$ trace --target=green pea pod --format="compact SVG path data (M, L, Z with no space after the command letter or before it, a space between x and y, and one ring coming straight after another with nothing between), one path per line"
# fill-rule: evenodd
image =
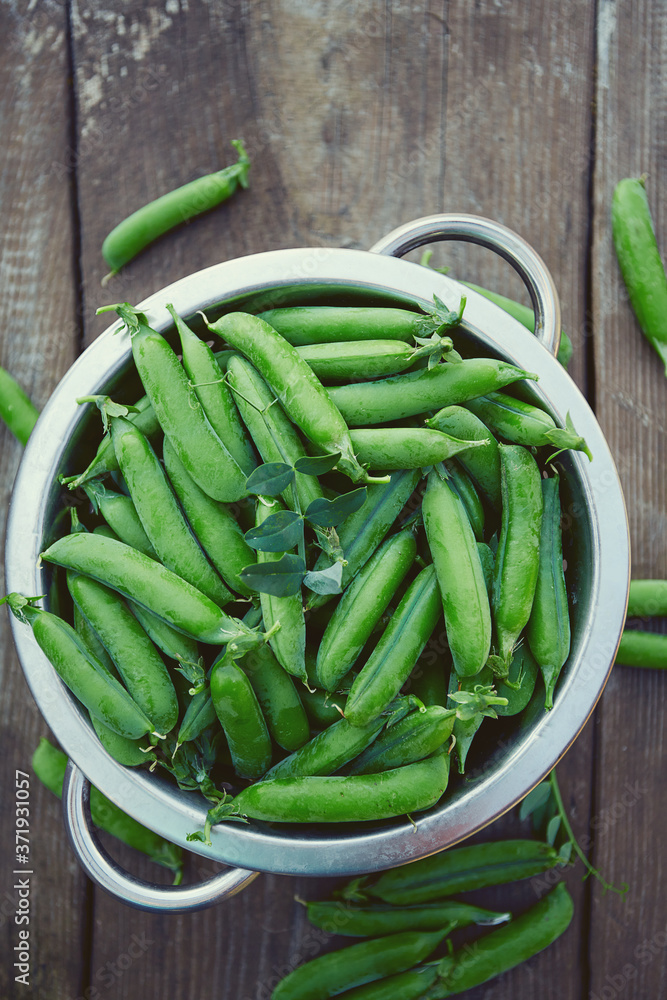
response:
M350 379L372 379L396 374L410 367L414 361L415 349L402 341L387 339L383 339L358 341L325 343L296 347L297 352L309 365L321 381L338 381Z
M558 852L548 844L530 839L515 839L453 848L412 863L400 866L382 874L375 882L364 888L367 894L391 904L400 906L421 904L459 893L529 878L547 871L560 863Z
M497 696L507 698L507 705L498 705L494 708L498 716L507 717L517 715L527 707L533 695L539 671L538 665L525 643L515 649L513 655L507 679L507 683L500 679L496 683Z
M474 738L483 723L485 717L481 712L477 712L469 718L455 718L453 733L455 740L453 755L456 760L459 773L464 775L467 756ZM449 693L452 694L459 691L468 692L474 692L476 685L491 685L494 679L490 668L485 666L477 675L461 677L454 671L451 672L449 682Z
M334 691L340 682L352 667L413 562L416 554L416 543L413 533L408 530L392 536L381 545L345 590L326 628L318 649L315 676L318 685L329 691Z
M449 479L462 501L475 536L478 541L482 541L484 534L485 515L482 503L472 481L463 468L453 459L443 463Z
M211 348L192 331L176 312L172 304L166 307L173 319L181 342L183 365L198 398L211 425L245 475L249 476L257 465L255 454L241 421L232 392L227 385L219 364Z
M473 948L473 961L469 944L446 958L441 965L441 976L437 985L424 995L431 1000L439 1000L468 991L526 961L552 943L567 929L573 916L574 906L565 884L561 882L549 893L522 915L513 919L510 924L497 928L475 942Z
M473 358L457 363L441 363L431 369L423 369L372 382L358 383L330 388L329 393L331 399L351 428L392 422L451 405L458 404L521 379L537 377L512 365L489 358Z
M101 442L93 459L84 472L76 476L68 477L62 480L70 490L74 490L88 481L107 473L118 470L118 465L110 435L105 435ZM162 436L162 429L148 397L144 396L133 405L133 409L127 415L127 419L131 422L155 445Z
M493 617L498 646L499 663L494 662L494 670L501 676L507 676L514 646L530 616L538 578L541 527L543 507L540 472L534 458L527 449L512 445L501 445L502 521L494 568Z
M535 317L533 309L498 293L493 292L471 282L461 281L461 283L479 293L502 308L525 327L533 333L535 329ZM573 345L571 339L565 331L561 329L561 336L557 359L566 370L573 355Z
M486 587L490 599L492 591L495 556L493 551L487 543L477 541L477 549L482 567Z
M177 630L157 616L132 600L127 602L130 609L152 641L166 656L178 662L184 662L190 664L196 664L199 659L197 644L192 638Z
M19 384L5 369L0 367L0 417L22 445L26 444L36 422L39 416L39 412Z
M398 1000L422 1000L426 995L426 991L438 980L438 964L428 964L364 985L337 995L338 1000Z
M101 664L105 671L120 681L120 677L112 660L98 635L76 605L73 605L73 615L74 627L84 646L97 662Z
M258 642L264 641L239 621L227 615L205 595L157 561L115 539L95 533L83 533L61 537L40 555L41 559L94 578L144 607L187 635L204 642L216 645L243 640Z
M621 271L634 313L645 336L661 358L667 375L667 329L665 323L667 312L667 279L658 248L645 188L645 176L638 179L627 178L620 181L616 187L612 199L612 229L614 244Z
M152 545L162 563L205 594L221 608L235 597L224 585L206 557L186 520L158 458L147 439L133 424L121 417L111 417L109 422L111 435L119 465L141 522Z
M156 758L152 750L152 744L147 737L137 740L132 740L118 734L98 719L91 715L91 723L103 747L112 758L124 766L133 767L149 763Z
M120 540L153 558L157 558L155 550L148 537L132 500L130 496L108 489L98 478L84 482L83 488L94 507L102 516Z
M440 410L425 422L428 427L447 433L456 438L478 441L482 445L459 452L456 459L480 488L492 505L499 511L501 506L500 473L500 459L497 442L489 429L471 410L461 406L449 406Z
M266 780L281 778L298 778L308 776L325 776L330 775L354 758L374 741L384 726L384 719L373 721L364 726L353 726L345 718L338 721L317 735L295 752L275 765L265 775Z
M128 845L146 854L155 862L176 872L178 882L182 871L182 852L181 848L144 827L126 814L100 793L98 789L91 787L90 796L91 813L94 824ZM51 744L46 738L42 737L32 757L32 767L38 779L54 794L61 798L67 760L67 756Z
M69 573L68 587L73 600L100 638L116 666L130 694L153 724L153 729L163 734L168 733L176 723L178 715L178 702L174 687L166 667L157 650L138 621L116 592L88 577Z
M256 780L264 774L271 764L271 744L265 721L257 698L245 673L229 656L225 655L218 659L211 668L210 689L215 711L226 736L235 771L240 777Z
M236 399L242 417L264 462L268 463L281 462L294 466L299 459L308 456L305 447L297 431L266 382L251 364L239 354L233 354L226 365L231 388L235 391ZM300 474L295 477L294 483L283 494L286 503L293 509L305 510L313 500L323 498L324 494L317 477Z
M210 424L175 353L166 340L149 326L146 317L127 303L102 308L97 312L115 310L126 325L131 337L134 361L161 427L174 445L181 460L201 489L216 500L233 503L246 495L245 484L246 477Z
M464 441L435 430L427 428L409 428L382 427L384 428L363 428L349 431L358 460L373 470L393 471L401 469L421 468L442 462L463 451L479 447L478 443L470 440Z
M425 530L434 562L445 619L446 632L456 671L459 676L468 677L479 673L485 664L489 654L491 641L491 618L488 594L476 541L463 504L457 492L434 471L429 474L428 483L422 506Z
M543 675L546 690L545 709L553 708L553 692L563 666L569 656L571 636L567 593L563 567L561 524L561 509L559 497L559 478L556 474L553 478L542 479L543 513L541 528L539 556L539 569L534 600L527 628L527 641Z
M267 632L271 633L273 629L279 626L270 636L269 641L272 650L281 666L289 673L307 683L305 662L306 630L301 590L285 598L262 592L260 598L263 617ZM277 499L271 507L260 501L256 509L256 525L260 526L271 513L283 507ZM257 552L257 561L259 565L279 560L285 554L281 552Z
M192 696L180 726L176 743L180 745L186 742L191 742L201 735L203 731L216 722L217 716L209 686L207 685Z
M405 971L430 955L448 932L442 930L437 932L406 932L349 946L345 949L320 956L297 968L286 976L273 991L271 1000L325 1000L357 986L377 980L389 974Z
M313 925L327 932L345 936L374 937L409 930L432 931L446 927L457 928L473 925L493 926L510 920L511 913L492 911L454 900L448 900L435 903L402 907L379 904L360 907L343 901L310 902L306 903L308 920Z
M346 519L338 530L340 545L343 550L346 562L343 568L342 585L344 589L364 565L378 547L414 492L421 478L421 470L404 470L392 473L389 483L368 487L366 499L360 509ZM313 595L308 599L307 608L311 609L325 604L331 597L326 595ZM316 562L315 570L326 569L331 561L323 553Z
M279 778L256 783L242 790L233 801L234 814L276 822L334 823L375 821L425 810L436 804L446 789L449 773L449 759L447 754L437 754L431 758L378 774L348 777L340 776L310 776L298 778Z
M213 499L201 490L180 460L170 440L165 438L163 456L169 479L197 538L215 568L229 588L248 597L250 593L238 577L241 570L256 561L255 553L245 541L242 530L227 505Z
M345 715L353 725L363 726L379 716L396 696L412 670L437 623L441 613L441 601L434 566L426 566L408 588L379 642L353 682L346 704Z
M486 424L491 431L509 442L529 447L538 447L542 446L583 451L591 459L593 459L584 439L579 435L568 417L565 428L558 427L552 417L545 411L538 407L500 392L492 392L467 401L465 405Z
M667 615L667 580L655 580L631 580L630 584L627 617L639 617L662 616Z
M421 313L398 308L321 306L297 306L269 310L258 314L294 346L324 343L374 340L378 338L411 342L415 336L428 336L439 328L442 322L437 316L428 317Z
M266 644L255 648L248 653L239 661L239 665L247 675L261 707L270 733L277 744L291 753L306 743L310 735L310 727L307 716L292 678L278 662L270 647Z
M353 762L347 773L352 775L377 773L421 760L433 754L443 746L452 734L456 712L436 705L428 707L423 711L414 711L384 730Z
M338 692L331 693L318 689L310 690L305 686L299 695L313 728L322 730L336 723L344 716L346 696Z
M32 607L21 595L11 594L5 599L13 613L22 621L31 625L36 641L62 680L88 711L120 735L132 739L138 739L154 730L153 724L119 682L107 672L103 666L94 659L72 627L57 616L40 608Z
M637 667L654 668L667 668L667 635L643 631L626 629L622 634L615 662L622 665Z
M167 193L143 206L119 223L106 237L102 246L102 256L111 270L109 277L114 274L153 241L174 227L216 206L231 196L239 185L244 188L248 185L247 177L250 162L240 140L231 140L238 154L237 162L218 171L198 178Z
M409 679L410 686L408 693L414 694L426 707L436 705L446 708L448 701L448 685L450 664L436 653L434 658L429 649L419 660Z
M336 468L356 482L374 482L356 459L347 425L336 406L309 366L291 345L267 323L256 316L239 312L225 315L216 324L209 324L209 329L242 353L254 364L279 399L287 414L316 449L326 454L341 453Z

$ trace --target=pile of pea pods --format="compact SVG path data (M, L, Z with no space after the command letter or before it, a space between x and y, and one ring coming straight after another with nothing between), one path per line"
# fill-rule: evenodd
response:
M501 390L536 376L492 357L462 357L456 337L465 302L454 312L435 298L433 310L307 306L275 309L259 315L232 312L194 332L170 306L182 355L129 303L112 306L130 332L133 360L146 392L141 400L90 396L78 402L99 409L104 436L88 468L61 481L73 506L72 530L41 554L66 580L72 604L71 624L18 594L8 598L68 687L85 707L104 749L123 765L167 769L182 788L201 791L211 803L204 840L218 820L253 818L273 822L363 822L419 812L434 805L446 791L452 759L463 773L471 743L484 719L520 713L533 698L541 674L547 711L570 647L568 599L563 567L558 473L551 461L555 451L588 448L573 426L558 427L547 412Z

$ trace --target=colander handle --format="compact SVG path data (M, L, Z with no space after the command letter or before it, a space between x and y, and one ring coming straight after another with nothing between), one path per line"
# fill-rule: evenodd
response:
M237 868L226 869L204 882L185 886L168 886L145 882L136 878L117 865L100 843L93 829L89 806L90 784L80 769L70 759L65 775L62 797L64 820L71 846L85 872L99 886L125 903L142 910L177 913L207 908L237 893L255 878L258 872Z
M540 257L526 241L509 228L486 218L463 214L439 214L421 218L396 228L370 248L371 252L400 257L410 251L430 242L454 240L475 243L492 250L508 261L520 276L528 288L536 317L535 336L555 356L560 343L560 307L556 289L549 271Z

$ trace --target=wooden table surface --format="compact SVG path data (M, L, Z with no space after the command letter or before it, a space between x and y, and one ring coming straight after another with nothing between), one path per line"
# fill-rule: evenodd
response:
M137 301L179 277L222 260L269 249L312 246L366 248L398 224L434 212L459 211L491 217L521 233L545 259L560 292L564 324L575 344L570 372L594 408L617 462L628 508L635 577L667 577L666 420L667 383L659 360L639 333L622 287L610 236L610 200L617 180L645 172L659 243L667 251L667 3L569 0L555 2L395 0L260 0L167 0L161 5L115 0L5 0L0 9L0 122L0 359L41 407L76 356L109 324L94 309L117 300ZM238 897L204 913L166 917L133 911L92 886L80 871L65 840L58 801L31 780L32 830L31 986L17 984L12 966L17 934L13 882L14 770L30 771L30 754L47 730L22 677L5 615L1 618L2 884L0 993L3 997L264 1000L279 976L304 958L344 942L311 934L295 895L324 898L335 883L263 875ZM468 996L482 1000L667 998L665 736L665 674L617 667L592 718L557 770L572 824L607 880L631 886L625 898L604 891L577 863L566 876L577 907L565 937L539 956ZM232 161L231 138L243 138L252 159L250 190L159 241L103 289L102 239L120 219L153 197ZM435 246L434 263L502 292L523 295L510 268L484 250ZM3 515L22 449L0 428ZM485 833L486 838L529 833L515 811ZM156 879L155 865L119 848L118 857L140 877ZM194 857L187 877L199 878L212 867ZM530 891L511 897L526 906Z

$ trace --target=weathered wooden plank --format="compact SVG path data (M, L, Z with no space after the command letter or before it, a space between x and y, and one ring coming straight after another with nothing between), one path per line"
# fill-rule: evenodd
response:
M49 0L41 5L4 4L0 11L0 34L4 40L0 74L0 117L3 139L0 155L0 202L3 222L0 234L0 363L16 377L40 408L76 354L77 332L69 162L69 102L65 7ZM0 992L4 998L32 996L73 997L78 994L84 945L86 884L64 840L58 802L40 786L31 769L31 755L46 727L25 684L13 646L5 609L0 616L0 676L3 682L0 709L0 780L3 802L0 819L3 866L0 917ZM15 859L15 770L29 774L30 866L30 924L14 923L19 900L12 871L21 867ZM3 535L11 488L21 455L20 447L4 427L0 427L0 513ZM30 931L29 986L14 979L23 971L14 967L20 929Z
M660 247L667 247L667 203L664 196L667 179L662 122L666 99L667 9L664 3L625 5L604 1L598 11L596 151L594 237L592 266L596 380L599 418L615 455L627 502L635 577L663 577L667 571L666 492L664 413L667 388L662 365L640 332L629 307L612 246L610 208L614 185L623 177L649 173L648 193ZM625 900L594 895L592 914L591 998L616 995L661 996L667 991L665 967L665 854L661 831L665 823L664 766L667 745L664 724L665 689L663 676L617 667L608 686L598 720L597 754L600 763L595 814L595 860L608 877L631 886ZM652 40L648 46L633 43L640 38Z

